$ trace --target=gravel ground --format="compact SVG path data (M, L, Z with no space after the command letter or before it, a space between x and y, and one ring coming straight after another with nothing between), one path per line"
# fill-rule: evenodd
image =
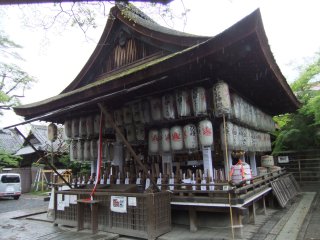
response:
M20 210L29 209L37 207L48 206L49 202L48 201L44 201L44 197L42 196L38 196L30 194L26 193L28 194L22 194L19 200L14 200L11 198L0 198L0 213L10 212L13 211Z

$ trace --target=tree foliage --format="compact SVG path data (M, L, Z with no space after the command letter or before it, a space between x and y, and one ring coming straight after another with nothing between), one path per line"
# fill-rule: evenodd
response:
M7 167L19 167L20 163L20 161L23 159L19 156L15 156L8 153L2 150L0 150L0 168Z
M285 150L291 150L314 149L320 147L320 55L317 55L317 58L313 62L303 69L300 75L296 81L292 83L291 87L299 100L303 105L294 113L275 117L275 120L281 130L276 132L276 139L274 143L274 152L277 152Z
M25 90L30 88L32 84L35 80L17 65L12 63L9 63L11 58L18 60L23 60L20 56L15 50L16 50L22 47L11 40L0 31L0 53L2 57L0 64L0 114L2 113L1 110L8 110L12 107L20 104L20 99L24 96Z

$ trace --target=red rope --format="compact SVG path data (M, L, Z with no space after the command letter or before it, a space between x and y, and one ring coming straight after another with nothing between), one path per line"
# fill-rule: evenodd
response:
M97 168L97 172L96 181L93 189L90 195L90 199L92 200L98 184L98 181L100 181L100 174L102 163L102 151L103 153L102 144L102 134L103 118L103 114L101 110L100 120L99 133L99 146L98 151Z

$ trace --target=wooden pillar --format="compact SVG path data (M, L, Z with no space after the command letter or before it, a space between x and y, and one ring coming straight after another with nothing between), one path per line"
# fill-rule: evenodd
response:
M230 226L234 228L235 239L236 238L243 238L243 233L242 216L236 211L232 211L233 221L233 226Z
M253 202L251 207L249 209L249 222L253 224L257 223L256 222L256 204L257 203ZM251 208L251 212L250 210Z
M262 201L263 205L264 215L267 215L267 211L266 207L265 196L263 196Z
M189 220L190 228L190 232L196 232L198 229L198 224L197 215L196 211L194 207L189 207Z

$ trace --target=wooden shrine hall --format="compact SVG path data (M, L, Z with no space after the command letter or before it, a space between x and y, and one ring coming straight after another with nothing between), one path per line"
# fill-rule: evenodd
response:
M276 129L272 116L296 111L300 104L287 83L272 55L263 26L260 11L257 10L214 37L192 35L163 27L132 5L118 3L111 9L107 23L95 50L74 80L59 95L34 103L16 107L14 111L28 122L40 120L64 125L70 148L70 161L88 162L92 164L91 185L86 176L74 176L73 189L56 191L55 217L57 223L85 227L152 239L170 230L176 212L185 211L189 213L191 231L197 231L197 212L206 211L230 213L234 216L230 226L241 233L243 216L249 214L254 221L256 207L272 204L272 191L277 197L282 206L300 190L294 179L276 164L270 156L271 148L270 133ZM91 202L82 201L91 196Z

